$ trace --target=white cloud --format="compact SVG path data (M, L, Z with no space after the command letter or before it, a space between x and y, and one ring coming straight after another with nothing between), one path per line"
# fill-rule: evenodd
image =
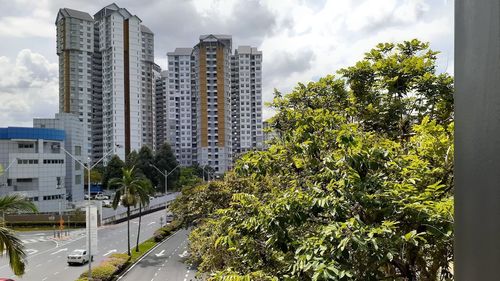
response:
M439 56L439 70L453 72L453 1L415 0L289 0L285 1L243 0L192 0L188 1L162 0L148 0L142 1L122 0L116 3L136 14L155 32L156 56L158 65L166 66L165 54L177 47L189 47L196 43L200 34L209 33L232 33L234 46L251 44L263 51L264 62L263 71L263 101L272 101L273 87L287 93L299 82L313 81L362 59L363 54L379 42L394 42L416 38L430 42L432 48L443 53ZM65 7L85 11L92 15L106 4L100 1L54 0L15 0L6 2L7 7L0 12L0 37L13 42L23 42L12 46L22 45L27 38L32 38L30 55L10 51L12 58L0 57L0 108L2 116L1 124L5 125L7 120L13 124L23 123L32 118L29 114L39 114L52 110L51 115L57 111L57 59L55 55L55 27L54 22L58 8ZM34 109L40 103L32 101L42 96L52 98L45 111ZM6 108L6 85L17 85L18 93L12 86L8 93L17 97L15 103ZM54 41L50 48L37 46L41 39ZM264 107L264 117L268 118L273 114L271 109ZM14 47L2 46L6 52ZM29 101L19 101L27 96ZM11 70L4 65L11 65ZM38 56L34 52L42 54Z
M43 56L28 49L20 50L14 62L6 57L0 57L0 126L31 126L33 117L50 117L57 111L58 103L58 93L57 64L51 63Z

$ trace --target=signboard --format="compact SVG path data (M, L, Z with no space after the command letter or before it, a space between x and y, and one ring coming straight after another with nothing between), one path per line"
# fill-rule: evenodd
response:
M98 252L97 249L97 207L92 205L93 206L87 206L86 209L86 222L87 246L87 250L89 250L89 244L88 246L89 241L88 237L90 237L91 245L90 244L91 248L90 247L91 252L95 253ZM89 226L90 228L90 233L89 230Z

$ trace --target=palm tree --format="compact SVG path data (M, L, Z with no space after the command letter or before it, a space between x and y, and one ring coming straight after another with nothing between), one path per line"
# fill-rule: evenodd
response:
M149 203L149 191L145 182L147 180L142 177L138 176L136 172L134 167L130 168L122 168L122 174L123 174L121 178L114 178L109 181L108 186L116 188L116 191L112 205L115 210L117 208L120 201L122 205L127 208L127 235L128 255L131 256L130 249L130 208L136 206L138 202L146 204Z
M142 206L150 205L149 204L150 200L150 196L153 192L152 186L150 180L145 178L140 182L140 188L136 191L139 191L136 195L139 202L139 216L138 229L136 243L136 252L139 252L139 239L141 226L142 212Z
M24 275L26 263L26 255L24 246L21 241L12 230L6 228L3 219L0 228L0 257L5 253L8 257L10 266L15 275L19 276ZM33 203L28 201L22 196L18 194L14 194L0 197L0 212L3 214L7 212L37 212L37 208Z

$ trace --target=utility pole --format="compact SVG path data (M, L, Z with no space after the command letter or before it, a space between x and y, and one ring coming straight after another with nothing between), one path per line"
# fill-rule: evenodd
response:
M160 174L164 176L165 184L165 194L169 193L168 192L168 176L179 167L182 165L180 164L179 164L169 172L168 173L166 169L163 173L158 167L157 168L154 164L150 163L149 164L149 165L157 170Z

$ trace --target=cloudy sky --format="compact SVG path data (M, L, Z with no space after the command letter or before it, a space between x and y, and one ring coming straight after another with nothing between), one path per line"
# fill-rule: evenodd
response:
M197 43L199 34L232 34L234 47L241 45L257 46L264 53L263 78L264 82L263 101L271 101L274 87L283 92L289 92L297 82L313 81L361 59L364 53L379 42L395 42L415 38L430 42L433 49L442 52L439 56L439 72L453 72L453 0L446 0L248 0L116 0L117 4L135 14L155 33L155 60L163 69L166 65L166 53L177 47L191 47ZM70 0L0 0L0 91L0 126L32 126L32 117L51 117L58 111L58 69L55 45L55 19L59 8L65 7L88 12L92 15L111 2L98 0L92 1ZM264 118L271 116L272 112L265 107Z

